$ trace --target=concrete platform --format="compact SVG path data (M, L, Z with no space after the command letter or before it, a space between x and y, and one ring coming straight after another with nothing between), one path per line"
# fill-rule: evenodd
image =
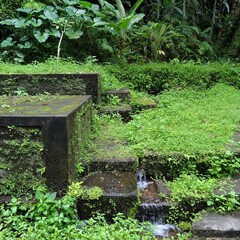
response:
M222 215L220 214L214 214L208 213L202 217L202 220L193 224L192 228L194 235L196 235L200 237L210 237L227 238L231 238L240 237L240 212L236 213Z
M46 179L46 183L52 191L64 192L70 180L75 178L75 165L84 140L90 131L92 106L91 96L45 96L8 96L10 97L0 96L0 127L14 126L19 127L36 127L40 129L42 133L43 148L43 158L46 168L45 173ZM1 141L4 140L4 135L0 134Z

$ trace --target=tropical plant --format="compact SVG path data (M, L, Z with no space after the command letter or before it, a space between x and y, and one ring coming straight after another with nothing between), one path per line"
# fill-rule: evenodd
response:
M136 11L140 5L144 0L138 0L128 12L125 9L121 0L116 0L117 9L115 6L104 0L99 0L99 2L105 14L105 16L103 16L101 21L97 20L96 18L97 22L93 25L96 26L104 26L113 34L118 36L120 40L120 55L122 60L122 57L123 59L126 40L128 35L127 34L132 28L135 24L139 22L144 16L144 14L142 13L137 14Z
M16 31L6 38L1 44L1 48L8 50L11 46L21 50L26 49L34 48L34 40L41 44L46 42L49 38L53 37L58 39L57 50L57 59L60 56L61 46L64 36L70 39L78 39L83 35L84 27L88 27L91 24L93 16L98 12L99 6L86 1L68 0L61 0L60 5L47 5L41 4L31 7L33 5L27 5L29 8L20 8L16 10L21 13L21 17L17 18L9 19L0 22L1 25L7 25L15 27ZM24 57L21 51L16 53L22 57Z

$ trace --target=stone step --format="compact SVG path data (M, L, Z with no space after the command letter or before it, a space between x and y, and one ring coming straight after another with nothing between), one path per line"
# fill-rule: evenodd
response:
M113 157L109 159L95 159L91 161L88 166L88 171L91 172L104 172L111 171L130 172L136 172L136 171L138 167L138 163L137 158L133 156L125 157L121 158L121 156L119 157L115 156L117 157Z
M111 96L116 96L120 99L121 99L122 102L124 102L130 99L130 93L131 93L130 89L126 88L120 88L122 89L117 89L109 90L104 93L102 93L102 96L105 97L109 96L113 95Z
M236 157L240 158L240 125L239 125L234 135L233 136L233 143L229 145L230 149L234 154Z
M219 188L215 189L214 193L218 195L227 195L233 190L237 196L240 201L240 172L236 174L229 179L224 181L223 183L219 182L218 187Z
M138 208L138 213L137 217L139 221L147 221L160 222L164 222L167 217L169 213L169 211L172 205L169 201L166 200L170 200L164 197L164 198L160 195L155 180L151 182L148 182L147 187L144 189L140 189L140 200L141 204Z
M119 211L127 216L135 206L138 201L137 187L136 174L132 172L106 172L104 173L92 173L86 176L83 180L83 186L88 187L100 187L103 191L103 195L97 200L85 200L79 199L77 202L77 206L78 214L80 219L86 219L91 218L94 212L100 212L105 214L106 218L111 220Z
M131 120L132 109L131 105L125 104L117 106L101 106L101 108L99 110L100 113L107 114L118 114L123 118L121 119L125 122L127 122Z
M214 213L208 213L204 215L203 216L201 221L193 223L192 228L194 236L195 235L198 237L207 237L228 238L233 238L240 237L240 212L236 213L228 214L223 215Z
M144 97L136 99L132 102L134 112L142 111L143 110L152 109L157 107L157 104L152 98L144 96Z

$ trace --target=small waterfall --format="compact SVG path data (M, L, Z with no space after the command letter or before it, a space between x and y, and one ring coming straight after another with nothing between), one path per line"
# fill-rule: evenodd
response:
M153 229L154 233L155 236L168 237L175 234L181 230L175 226L171 224L165 224L165 219L168 211L169 205L169 203L163 202L160 201L160 198L155 186L155 183L152 181L147 181L146 172L143 170L139 170L137 173L137 184L139 189L141 193L141 199L142 203L139 210L138 217L139 221L148 221L152 223L154 227Z
M142 191L148 187L148 183L146 177L146 172L144 170L140 170L138 171L137 172L137 183L138 189L142 190Z

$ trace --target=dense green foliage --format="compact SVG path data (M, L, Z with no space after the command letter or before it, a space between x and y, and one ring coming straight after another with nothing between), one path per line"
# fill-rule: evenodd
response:
M122 1L92 1L60 0L56 1L42 0L21 0L17 1L7 0L0 4L0 12L1 28L0 32L1 52L0 57L6 61L29 62L36 60L44 60L52 55L60 55L60 50L63 57L71 57L77 60L82 60L88 56L95 56L102 61L115 61L121 56L130 62L154 60L167 61L176 58L180 60L207 60L221 57L238 59L240 46L239 41L239 17L240 5L239 1L225 0L205 1L201 0L187 1L178 0Z
M180 63L173 61L170 63L151 63L142 65L136 64L127 65L121 66L109 66L105 67L121 81L127 81L129 85L139 91L145 91L152 94L157 94L164 90L170 90L168 89L176 90L183 89L187 87L191 87L200 89L203 88L207 88L212 86L218 82L222 82L227 83L236 87L240 89L240 69L239 64L235 64L227 62L219 63L198 64L193 62Z
M193 219L199 211L205 208L208 208L208 211L219 212L225 212L236 211L240 209L240 203L236 194L233 190L226 187L227 181L221 181L212 178L208 179L191 175L184 174L170 182L166 182L168 186L171 191L171 201L173 205L170 210L170 217L171 221L183 220L188 221ZM221 193L217 193L217 189L221 189Z
M84 222L77 220L77 214L74 207L75 199L71 193L58 200L55 193L46 193L43 191L37 191L35 197L29 200L33 202L26 203L14 197L8 204L0 206L0 239L20 239L24 240L37 239L51 239L55 240L62 239L110 239L153 239L153 235L149 224L139 224L136 220L124 217L120 214L113 219L114 223L109 226L103 216L99 215ZM73 193L73 188L69 191Z

